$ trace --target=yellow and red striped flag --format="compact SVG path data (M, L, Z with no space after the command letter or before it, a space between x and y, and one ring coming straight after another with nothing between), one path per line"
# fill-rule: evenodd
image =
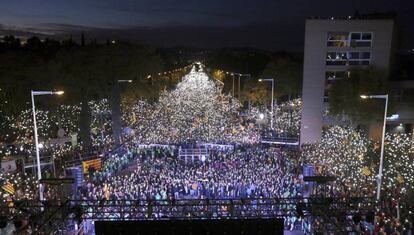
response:
M14 186L9 182L6 183L6 184L2 186L2 189L8 193L10 194L14 194L15 192Z

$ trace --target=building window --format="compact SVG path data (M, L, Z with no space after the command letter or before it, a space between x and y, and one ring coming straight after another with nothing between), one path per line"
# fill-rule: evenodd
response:
M347 64L348 56L346 52L327 52L326 61L326 65L345 65Z
M350 35L350 46L353 47L371 47L373 35L371 32L351 32Z
M371 56L369 55L372 53L368 52L349 52L349 65L369 65L370 63Z
M371 54L370 52L327 52L326 61L326 65L348 65L352 66L357 65L368 65L370 64Z
M325 78L327 81L332 80L336 80L341 79L348 78L348 71L326 71Z
M325 92L329 91L333 83L337 80L339 80L344 79L349 77L349 71L326 71L325 76Z
M349 34L348 32L328 32L327 45L329 47L346 47L347 45Z

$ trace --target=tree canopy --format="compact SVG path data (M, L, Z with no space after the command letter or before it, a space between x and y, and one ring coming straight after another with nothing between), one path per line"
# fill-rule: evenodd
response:
M378 95L385 94L387 90L387 79L384 71L374 67L371 67L366 69L355 69L351 71L348 78L333 81L331 89L329 93L329 111L330 115L342 115L344 114L350 118L355 123L365 122L371 120L375 117L380 117L383 112L384 101L375 99L365 100L360 98L360 95Z

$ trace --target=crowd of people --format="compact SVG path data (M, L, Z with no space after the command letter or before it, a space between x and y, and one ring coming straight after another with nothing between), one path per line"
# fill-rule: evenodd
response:
M158 148L152 151L144 150L135 150L124 157L134 161L121 174L102 173L98 173L82 188L82 195L84 199L91 199L98 200L102 199L155 200L201 198L221 199L228 198L248 198L297 197L301 195L301 178L296 172L293 164L281 156L278 150L270 148L266 149L252 147L244 150L228 151L211 150L209 155L204 162L186 164L178 158L167 148ZM123 164L124 170L127 164Z
M284 158L280 149L271 148L251 147L233 150L229 149L209 148L209 155L203 160L185 162L177 156L177 150L170 146L144 148L130 147L122 157L117 155L116 160L110 159L106 161L118 161L113 166L95 174L87 180L79 190L80 198L85 203L86 209L89 202L94 216L104 216L109 218L130 217L138 218L159 217L182 217L201 218L238 216L247 217L285 216L289 213L285 226L292 229L296 226L308 225L294 213L295 198L301 198L303 193L303 179L298 170L295 159ZM283 205L277 200L292 199L289 203ZM107 206L95 208L96 203ZM132 202L135 206L129 207Z
M142 100L137 103L132 109L133 115L125 114L123 118L124 123L132 128L133 135L135 141L141 143L176 144L186 141L203 141L211 143L258 143L260 139L260 134L251 121L240 117L240 102L228 95L223 94L220 84L209 78L207 74L200 68L193 67L191 71L185 76L175 89L162 92L157 102L152 103Z
M304 215L296 211L298 204L282 205L278 200L303 199L305 192L302 171L303 164L299 150L292 155L278 148L270 148L260 145L260 128L255 123L255 117L259 112L243 116L239 112L240 103L231 97L222 94L220 85L211 80L202 69L194 67L172 91L163 91L158 102L152 103L141 101L122 119L131 128L126 128L124 134L126 144L114 151L95 152L91 154L102 156L102 165L99 170L90 167L84 181L74 194L68 195L73 199L92 204L87 213L101 207L100 215L104 218L131 216L131 210L138 209L132 213L139 218L178 217L248 217L285 216L285 228L310 231L309 222ZM0 196L3 205L10 206L14 201L38 199L38 183L34 177L20 173L0 174ZM387 210L396 206L381 207L385 212L376 218L378 225L374 226L373 216L354 217L354 230L369 233L376 231L383 234L407 234L412 225L409 219L411 215L405 216L403 220L395 216L395 211ZM297 133L299 126L301 100L294 100L284 107L275 107L278 112L286 111L277 118L275 123L281 128L279 132L290 130L289 135ZM338 183L326 187L329 191L326 196L336 197L363 196L373 196L374 188L363 186L354 191L349 185L356 183L354 179L345 184L338 179ZM184 161L180 155L180 146L184 148L199 148L197 141L208 143L225 143L233 148L203 147L207 153ZM354 156L356 152L339 141L340 148L330 140L324 146L340 149L342 156ZM323 175L339 172L345 174L343 169L336 166L334 170L317 167L314 172ZM56 199L59 192L52 187L46 187L44 193L46 200ZM69 159L81 163L83 159L82 154L75 154ZM316 165L325 166L319 162L320 154L315 152ZM349 169L360 169L359 165L352 165ZM348 162L346 158L336 157L336 159ZM139 207L129 206L129 203L136 203Z

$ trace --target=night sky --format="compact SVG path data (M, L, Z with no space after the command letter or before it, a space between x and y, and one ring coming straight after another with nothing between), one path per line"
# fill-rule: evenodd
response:
M310 16L344 16L353 15L356 10L362 13L393 11L397 12L402 34L402 46L404 50L414 47L414 4L412 0L350 0L346 1L308 0L205 0L201 1L197 0L106 0L20 0L16 1L0 0L0 34L27 34L52 35L63 38L71 35L76 38L83 30L89 39L94 38L100 40L115 39L158 44L166 46L187 46L208 47L245 46L276 50L301 51L303 47L304 20Z

